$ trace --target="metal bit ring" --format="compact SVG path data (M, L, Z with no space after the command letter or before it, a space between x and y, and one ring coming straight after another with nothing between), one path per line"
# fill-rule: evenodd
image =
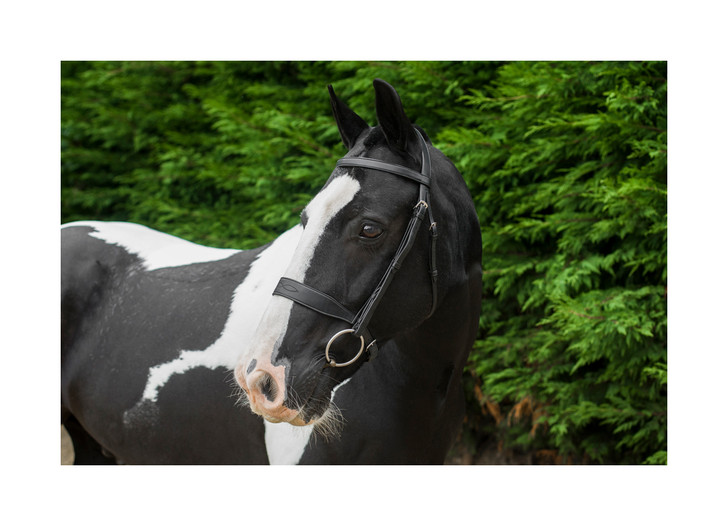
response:
M325 357L327 362L330 367L344 367L349 365L353 363L362 355L365 345L364 338L361 334L359 337L361 341L361 346L359 351L356 356L352 359L344 363L337 363L334 359L330 358L329 354L329 350L333 342L340 336L344 334L356 332L352 329L346 329L339 332L332 336L327 345L325 351Z

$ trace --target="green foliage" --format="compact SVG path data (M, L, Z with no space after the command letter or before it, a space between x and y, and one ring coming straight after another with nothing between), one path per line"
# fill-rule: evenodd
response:
M573 63L357 62L67 62L62 64L62 220L105 219L133 221L212 246L248 248L266 243L298 221L299 212L326 179L344 150L329 110L327 83L372 125L375 121L371 80L381 76L399 89L409 115L456 164L470 187L482 225L484 294L481 330L465 375L470 404L465 439L475 445L495 436L504 447L560 462L666 463L666 170L666 63L617 62Z
M68 62L62 64L62 221L97 218L134 221L209 245L248 248L266 243L297 222L301 210L326 180L336 159L345 153L331 115L326 87L329 82L374 125L375 119L371 82L374 77L384 77L396 85L408 86L408 107L413 115L422 115L422 125L434 131L454 118L450 104L437 105L439 113L426 110L446 90L452 102L465 92L458 77L469 68L463 63L410 63L403 64L342 62L327 63L255 62L170 63L114 62L88 63ZM473 79L486 78L494 69L486 64Z
M666 65L662 63L511 63L499 68L497 81L461 98L474 111L467 125L447 130L440 136L450 144L444 150L458 161L475 197L483 232L485 293L481 326L483 332L470 361L470 370L480 383L483 395L501 411L510 411L526 398L535 408L527 422L501 421L496 430L508 444L556 449L563 461L613 463L659 462L666 458L656 452L666 450L666 171Z

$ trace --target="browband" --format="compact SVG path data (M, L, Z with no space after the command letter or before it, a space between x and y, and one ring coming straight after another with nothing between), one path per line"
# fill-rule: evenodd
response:
M336 167L355 167L368 168L390 173L410 179L429 188L430 184L430 177L403 166L390 164L379 160L368 158L342 158L337 161Z

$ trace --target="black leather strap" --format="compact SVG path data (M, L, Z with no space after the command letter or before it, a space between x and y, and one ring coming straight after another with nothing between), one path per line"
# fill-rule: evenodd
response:
M361 158L344 158L337 160L336 167L357 167L373 169L389 173L407 178L425 186L429 187L430 183L430 177L403 166L390 164L385 162L374 159Z
M347 309L332 297L328 295L299 282L282 276L273 294L282 296L292 300L322 314L344 321L350 324L354 323L355 314Z
M357 316L332 297L295 280L282 276L272 294L282 296L321 314L338 319L353 325ZM366 328L361 334L367 344L366 351L368 360L374 359L378 350L377 343Z
M414 244L416 238L427 208L427 204L421 200L414 210L411 218L401 242L394 256L379 283L370 296L367 301L357 314L356 319L352 325L355 336L359 336L365 330L375 310L398 270Z

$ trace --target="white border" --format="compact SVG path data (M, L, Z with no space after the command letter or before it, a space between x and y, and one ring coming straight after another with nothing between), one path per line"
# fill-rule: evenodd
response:
M720 477L727 465L721 447L727 426L721 412L726 364L724 284L725 121L724 17L719 3L698 0L689 4L616 0L603 4L572 1L499 3L454 1L399 4L377 0L349 5L338 2L210 2L132 0L124 3L88 1L6 3L0 8L3 80L0 86L3 107L1 204L4 248L1 260L5 302L2 388L5 498L5 514L28 522L72 519L80 524L126 524L141 517L186 524L226 521L326 519L344 516L356 525L391 518L454 524L467 520L531 523L537 520L570 524L655 523L666 520L695 524L710 523L723 514ZM241 59L665 59L669 60L669 185L669 466L610 468L453 467L449 468L65 468L58 465L58 359L59 76L61 60L106 59L202 59Z

